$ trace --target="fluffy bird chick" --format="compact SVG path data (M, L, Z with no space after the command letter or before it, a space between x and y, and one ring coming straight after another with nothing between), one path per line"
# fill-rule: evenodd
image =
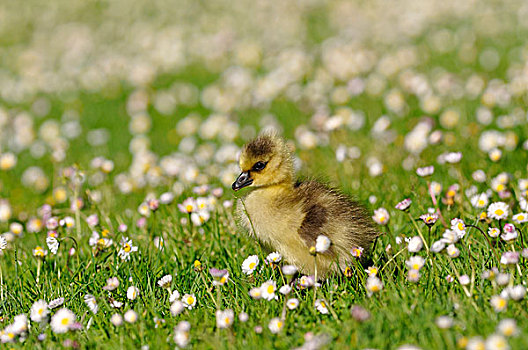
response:
M296 182L293 161L292 151L280 137L273 135L261 135L243 147L239 161L242 172L231 187L236 191L249 186L255 188L237 203L237 213L242 225L265 245L281 253L284 258L305 274L314 274L314 258L310 253L310 248L316 246L316 240L319 235L326 235L333 243L326 252L317 254L317 273L323 276L331 272L346 268L352 258L350 250L355 247L362 247L366 252L377 235L370 218L362 207L344 195L316 181Z

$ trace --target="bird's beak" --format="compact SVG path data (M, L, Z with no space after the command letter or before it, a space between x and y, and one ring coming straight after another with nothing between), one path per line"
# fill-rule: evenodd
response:
M232 189L235 191L241 190L240 189L250 185L254 182L250 175L249 171L246 172L242 172L238 177L234 183L232 185Z

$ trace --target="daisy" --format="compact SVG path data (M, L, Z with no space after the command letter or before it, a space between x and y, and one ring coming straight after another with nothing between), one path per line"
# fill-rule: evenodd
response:
M14 234L15 236L20 237L23 235L23 225L17 222L14 222L10 224L9 228L10 232Z
M514 265L518 263L519 261L519 253L517 252L508 251L503 253L500 260L501 264L508 265Z
M171 305L170 307L170 311L171 315L175 317L176 316L180 314L185 308L185 306L183 302L179 300L175 300Z
M296 298L292 298L287 300L286 305L289 308L287 309L293 310L297 308L299 304L299 300Z
M456 233L459 238L463 238L466 233L466 227L464 221L460 219L456 218L455 218L451 220L451 230L452 230Z
M507 306L507 299L504 298L499 295L495 295L491 297L490 302L491 306L494 308L495 312L501 312L505 310Z
M297 269L295 266L291 265L284 265L282 268L282 272L287 276L292 276L296 274L298 270Z
M122 325L123 323L123 317L119 314L113 314L110 319L110 322L116 327L118 327Z
M276 334L280 332L284 326L284 322L278 318L272 318L270 322L268 326L268 327L273 334Z
M372 266L368 267L365 271L368 275L369 276L376 276L379 270L376 266Z
M180 212L189 214L196 210L197 206L196 207L196 202L194 198L188 197L190 198L185 199L181 204L178 204L178 208L180 211Z
M279 289L279 293L280 293L284 295L288 295L291 291L292 287L288 285L284 285Z
M501 238L505 241L511 241L517 238L518 236L518 232L513 224L509 224L509 223L504 225L504 232L501 236Z
M425 167L417 168L416 171L417 175L422 177L426 177L432 175L434 172L434 166L427 166Z
M84 297L84 300L88 307L92 313L96 314L98 310L99 307L98 306L96 300L94 296L90 294L86 294Z
M247 258L244 261L242 265L242 271L247 275L248 275L252 274L255 270L259 263L259 259L257 255L252 255Z
M229 274L228 270L224 269L220 270L215 268L211 268L209 271L212 276L214 280L213 285L217 286L221 286L225 284L228 280L229 278Z
M250 289L249 293L252 298L257 300L261 298L262 294L261 288L255 287L251 289Z
M180 298L180 294L178 290L174 290L174 292L173 290L171 294L170 292L169 301L172 303L178 299Z
M467 350L483 350L485 349L485 345L484 341L481 336L477 336L469 339L465 348Z
M371 315L370 314L366 309L358 305L353 305L350 311L352 318L357 321L359 322L363 322L369 319Z
M46 239L46 243L48 247L52 254L56 255L59 247L59 243L57 239L56 238L52 236L48 236Z
M138 317L137 313L133 310L128 310L124 315L124 320L128 323L134 323L136 322Z
M424 266L425 260L423 257L419 256L411 256L406 262L407 267L410 269L419 270Z
M123 237L120 242L121 246L120 251L119 249L118 256L123 260L130 260L130 255L132 252L136 252L138 249L138 247L132 245L132 240L129 240L128 237Z
M130 300L134 300L136 299L140 292L138 288L134 286L130 286L127 290L127 298Z
M424 214L419 217L428 227L432 226L435 224L439 217L438 214L434 213L426 213L428 214Z
M414 253L418 252L422 249L423 245L423 243L422 239L418 236L413 236L415 237L412 237L408 244L408 251L412 253Z
M460 251L454 244L450 244L449 246L448 244L446 251L449 257L454 258L458 257L460 255Z
M370 297L373 293L380 292L383 288L383 284L381 280L379 278L375 277L368 277L367 280L366 285L367 293Z
M414 269L410 269L408 272L407 277L408 281L414 283L418 282L421 276L419 270Z
M486 350L490 349L497 350L509 350L510 348L507 341L502 335L496 334L492 334L486 339L485 346Z
M0 235L0 251L3 250L5 250L7 247L7 239L3 236L5 235Z
M361 247L353 247L350 252L353 257L360 258L362 256L364 249Z
M39 300L33 304L30 311L30 319L34 322L40 323L44 321L48 315L49 311L47 303L43 300Z
M438 240L433 243L430 250L435 253L440 253L445 247L445 242L441 240Z
M233 323L234 318L234 314L233 310L229 309L227 310L217 310L216 313L216 324L218 328L222 329L230 327Z
M459 238L460 238L455 231L447 229L444 233L442 238L441 241L447 244L454 244L454 243L458 242Z
M525 223L528 222L528 213L523 213L525 212L521 213L520 213L513 215L512 220L517 224Z
M178 347L183 348L187 346L190 340L190 323L187 321L181 321L175 328L174 332L175 332L173 339L177 345Z
M317 254L318 253L323 253L327 251L330 247L331 243L330 239L326 236L322 235L319 235L316 240L316 246L315 246Z
M261 294L262 298L267 300L269 301L275 299L276 295L275 296L276 286L276 282L272 280L271 280L262 284L260 288L261 290Z
M269 254L268 255L266 258L266 262L269 264L275 263L279 263L281 261L282 257L279 252L273 252Z
M499 220L506 219L509 215L509 208L507 204L503 202L495 202L491 204L490 204L487 211L488 216L492 219Z
M313 286L315 283L314 276L302 276L299 280L299 286L304 289L304 288L308 288Z
M508 287L508 294L511 299L516 301L520 301L521 300L525 297L526 293L526 287L522 285L514 285L516 286Z
M68 331L75 321L76 317L74 313L68 309L63 308L59 310L52 316L50 325L54 333L60 334L65 333Z
M54 309L60 306L64 303L64 298L61 297L53 300L49 302L48 307L50 309Z
M462 153L460 152L451 152L444 154L444 160L448 163L454 164L460 162L460 161L462 157Z
M508 318L509 319L504 319L500 321L497 327L498 331L505 336L509 337L518 335L519 333L516 322L514 319Z
M106 280L107 284L103 288L104 290L111 291L115 290L119 285L120 283L117 277L113 277Z
M168 274L168 275L163 276L157 283L160 287L165 289L169 289L172 281L172 275Z
M249 320L249 315L245 312L241 312L238 317L240 321L241 322L245 323L246 322Z
M150 216L150 209L148 204L144 202L140 204L138 208L138 213L142 216L146 217Z
M47 254L47 250L44 250L42 247L38 246L34 249L33 250L33 256L40 259L44 259L45 258Z
M408 210L412 202L412 200L408 198L407 198L403 200L396 205L395 208L403 211Z
M498 228L490 227L488 229L488 235L493 238L499 237L500 231Z
M373 215L372 218L377 224L382 225L386 225L388 222L390 218L390 216L388 212L385 208L382 207L375 210Z
M190 310L193 309L196 304L196 298L194 294L185 294L182 298L182 302L183 302L185 307Z
M191 220L195 226L201 226L210 219L210 213L206 210L201 210L197 212L193 212L191 215Z
M315 306L318 311L323 314L328 314L329 312L328 308L324 300L320 299L317 299L315 302Z
M453 318L452 318L448 316L440 316L436 318L435 322L437 326L441 329L448 329L452 327L454 322L453 323Z
M488 205L489 201L488 197L486 193L481 193L471 197L471 200L470 200L473 207L478 208L480 209L485 207Z

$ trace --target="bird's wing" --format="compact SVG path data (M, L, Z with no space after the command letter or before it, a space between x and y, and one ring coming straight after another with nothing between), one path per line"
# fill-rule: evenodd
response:
M298 233L303 240L306 244L308 248L314 246L315 246L316 240L319 235L324 234L322 230L328 219L327 216L327 211L325 207L320 204L316 203L311 203L305 210L305 216L298 231Z

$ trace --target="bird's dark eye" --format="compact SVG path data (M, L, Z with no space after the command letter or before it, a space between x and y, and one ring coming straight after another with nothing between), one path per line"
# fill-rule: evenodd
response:
M256 171L260 171L264 169L266 165L266 163L264 162L258 161L260 162L255 163L252 168L252 170Z

